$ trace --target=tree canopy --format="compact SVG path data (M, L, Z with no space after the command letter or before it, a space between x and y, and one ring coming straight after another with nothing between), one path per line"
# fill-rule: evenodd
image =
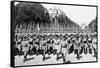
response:
M79 25L73 21L68 17L66 15L63 11L63 10L58 9L54 9L50 10L52 11L51 15L48 11L48 10L39 3L28 3L22 2L18 3L18 4L14 6L15 12L14 18L15 20L14 22L15 32L16 30L20 32L20 31L24 32L21 30L27 30L25 31L29 30L32 31L37 30L41 30L45 31L48 30L46 31L51 30L51 31L55 30L57 31L58 30L68 30L66 29L74 30L74 28L78 27L79 29Z
M93 19L87 27L92 31L95 32L97 32L97 17L94 19Z
M50 20L49 17L49 13L48 13L46 8L45 8L39 3L22 3L24 2L20 3L16 5L15 6L15 27L18 23L18 26L20 24L24 24L24 23L28 25L28 24L33 23L37 24L37 21L39 23L43 23L44 24L48 22L49 24Z

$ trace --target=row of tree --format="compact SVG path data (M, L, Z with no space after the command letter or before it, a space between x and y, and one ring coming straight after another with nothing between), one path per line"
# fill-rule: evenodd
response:
M73 21L68 17L66 15L62 10L58 9L50 9L49 11L39 3L26 3L22 2L14 6L15 11L14 20L15 31L18 32L26 32L41 31L78 31L82 28L80 26ZM50 10L52 13L49 13ZM90 25L89 27L91 27Z
M21 28L26 28L27 29L29 24L35 25L34 26L32 26L36 28L35 26L37 25L35 24L41 23L46 24L47 22L50 23L49 13L48 13L46 8L45 8L41 5L38 3L22 3L24 2L20 3L16 5L15 6L15 23L14 21L15 28L17 25L18 29L21 25L23 27Z
M97 24L97 17L91 21L85 28L85 30L92 32L97 32L97 27L98 29Z

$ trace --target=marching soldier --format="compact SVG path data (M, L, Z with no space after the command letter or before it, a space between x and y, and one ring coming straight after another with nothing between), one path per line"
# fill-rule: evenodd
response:
M92 39L89 35L88 40L88 48L89 54L92 54L93 50L92 45Z
M56 39L54 41L54 49L56 50L57 58L56 58L58 62L59 54L61 54L61 46L60 39L56 37Z
M88 46L87 41L87 39L84 35L82 42L83 40L83 46L84 54L87 54L87 50Z
M63 59L64 64L66 62L66 58L68 55L68 51L69 47L68 49L68 43L67 38L65 39L63 38L61 42L61 51Z
M75 48L77 56L76 58L79 60L80 58L80 51L81 49L79 37L76 37L76 41L75 42L76 44L74 48Z
M43 61L44 61L46 57L45 56L45 55L47 51L47 42L46 44L47 40L44 39L46 38L42 39L40 44L41 46L41 48L43 52L42 56L43 54Z
M94 53L94 57L98 58L97 57L97 39L95 35L92 42Z
M23 62L25 62L27 59L27 57L29 49L29 45L28 41L24 40L26 41L22 41L22 50L24 53L24 58Z

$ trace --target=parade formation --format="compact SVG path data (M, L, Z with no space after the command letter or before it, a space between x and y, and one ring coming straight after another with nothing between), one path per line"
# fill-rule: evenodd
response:
M12 39L11 37L12 42L11 57L13 61L12 64L14 66L18 66L37 65L56 64L68 64L72 63L91 62L96 62L98 59L98 40L97 19L98 19L96 11L97 8L95 7L90 6L90 7L78 5L71 5L47 3L29 2L13 2L12 13L12 29Z
M60 55L61 55L63 59L63 63L64 63L68 62L66 61L66 57L72 53L74 53L75 54L77 59L79 60L83 57L81 56L80 55L84 53L86 56L86 54L90 54L93 55L94 58L97 58L97 34L95 33L83 33L85 34L81 33L59 33L61 34L57 33L45 33L37 34L39 33L35 34L36 33L32 34L33 33L27 34L29 33L17 34L17 33L15 34L14 43L15 43L14 48L15 52L15 56L18 55L19 55L19 57L22 55L24 55L24 59L23 62L26 62L28 58L27 59L27 55L38 55L36 56L41 55L43 56L41 60L43 60L45 62L46 57L45 56L46 54L51 55L49 54L57 55L56 59L58 62L59 56ZM70 63L70 60L69 61Z

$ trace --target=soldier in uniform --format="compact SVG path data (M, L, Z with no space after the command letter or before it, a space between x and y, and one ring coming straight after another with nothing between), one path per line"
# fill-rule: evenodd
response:
M54 53L53 52L53 44L54 42L52 38L48 38L47 43L47 48L48 54Z
M75 42L76 44L74 48L75 48L77 56L76 58L79 60L81 58L80 55L80 51L81 49L79 37L76 37L76 41Z
M43 51L42 56L43 54L43 61L44 61L46 57L45 56L47 49L47 42L46 44L47 40L44 39L46 38L43 38L40 43L42 51Z
M84 34L83 40L82 38L83 46L84 54L87 54L87 50L88 46L87 42L87 38Z
M34 42L34 46L36 50L36 55L39 55L40 43L39 39L37 37L36 40Z
M24 39L22 42L22 50L24 53L24 58L23 62L25 62L27 59L27 57L29 49L29 44L27 39Z
M89 54L92 54L93 50L92 45L92 38L89 34L88 41L88 48Z
M56 58L58 62L59 55L61 54L61 45L60 40L57 36L54 41L54 49L56 50L57 58Z
M19 56L20 56L22 51L22 47L21 42L22 44L22 39L20 35L17 36L16 44L16 48L17 48L19 52Z
M30 57L33 53L33 49L32 51L33 47L33 38L31 36L28 41L29 45L30 45L29 47L29 51Z
M98 37L94 36L92 42L94 53L94 57L98 58L97 57L97 38Z
M68 42L67 38L65 39L64 37L61 41L61 51L63 59L64 64L66 61L66 56L68 56Z

